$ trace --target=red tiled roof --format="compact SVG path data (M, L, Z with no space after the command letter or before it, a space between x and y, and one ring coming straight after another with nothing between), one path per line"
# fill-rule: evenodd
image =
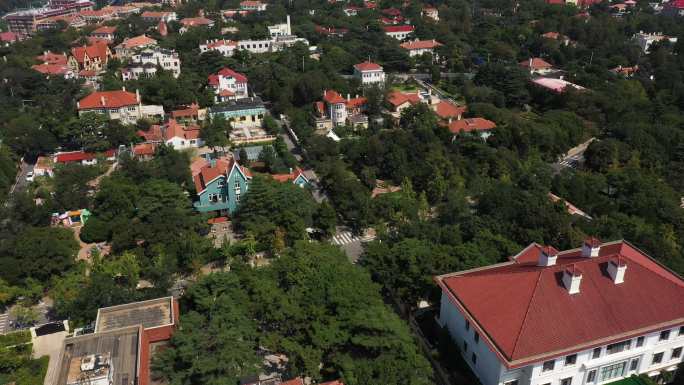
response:
M213 86L217 86L219 83L219 77L221 76L230 78L231 77L235 79L237 83L248 83L248 78L243 74L237 72L229 68L223 68L215 74L209 75L208 79L208 83Z
M97 41L87 46L75 47L71 49L72 56L74 56L78 63L83 63L85 59L86 54L91 60L99 57L101 61L105 61L107 56L108 46L106 42L102 41Z
M155 39L148 37L144 35L140 35L135 37L126 39L120 44L116 47L125 48L132 48L149 45L153 45L157 43Z
M13 32L0 32L0 41L5 42L12 42L19 41L19 35Z
M116 32L117 28L116 26L103 26L98 28L91 32L91 35L96 34L113 34Z
M61 64L38 64L31 67L34 70L47 75L63 75L67 73L70 69L67 65Z
M195 125L185 126L177 123L175 119L171 119L165 124L163 132L164 140L168 141L169 140L175 137L186 139L186 140L190 140L199 138L200 132L200 127Z
M245 0L246 1L241 1L240 4L241 7L257 7L263 4L261 1Z
M140 137L149 142L158 142L163 140L162 130L160 125L151 125L147 131L139 130L135 133Z
M172 111L171 114L172 118L178 118L193 117L198 115L199 113L199 107L200 106L195 103L193 103L187 108Z
M298 176L304 172L298 167L295 169L291 171L293 172L286 174L271 174L271 177L275 180L282 183L283 182L293 181L296 180Z
M137 105L138 103L137 98L135 93L128 92L121 90L114 91L105 91L93 92L79 101L78 110L101 108L119 108L125 106Z
M560 37L560 33L556 32L549 32L542 34L542 37L550 39L558 40Z
M233 165L233 159L217 159L213 167L210 162L206 162L202 168L192 177L198 194L206 188L207 184L221 175L227 176Z
M146 11L141 14L142 19L143 18L162 18L167 16L171 14L171 12L151 11Z
M72 152L65 152L56 154L55 162L61 163L78 162L85 160L90 160L95 158L99 154L93 153L89 153L82 151L74 151ZM111 149L104 152L103 155L107 158L113 157L115 154L115 149Z
M415 27L411 25L398 25L396 26L384 26L383 28L386 33L405 32L411 32L415 30Z
M213 20L203 17L195 17L193 18L185 18L180 20L181 24L187 27L194 26L206 26L211 25L215 22Z
M594 347L631 338L637 335L684 324L684 281L649 257L625 241L601 244L598 257L588 258L581 256L581 248L558 253L556 265L545 267L536 266L541 247L533 243L507 263L437 277L436 280L451 302L466 316L508 367L518 367ZM558 277L571 266L582 273L579 293L570 295ZM623 283L615 284L605 272L606 263L617 258L627 266Z
M81 77L89 77L96 76L98 75L97 71L93 70L89 70L83 69L84 70L80 70L78 74L80 78Z
M462 106L458 106L450 102L446 101L441 101L435 105L435 112L441 119L457 118L463 114L466 110L466 107Z
M367 98L358 96L354 98L351 98L345 101L345 104L347 108L356 108L364 106L367 102Z
M379 64L367 61L354 65L354 67L359 71L373 71L382 70L382 68Z
M345 103L345 100L340 94L333 90L324 90L324 94L323 98L326 103L330 104L334 104Z
M540 58L531 58L530 59L519 62L519 66L524 67L522 68L539 69L545 69L552 68L552 65L544 60Z
M340 380L335 380L333 381L321 383L318 385L344 385L344 383Z
M153 143L142 143L134 146L133 151L134 155L140 156L141 155L154 155L156 149L156 145Z
M429 49L433 49L443 45L435 40L416 40L414 41L406 42L399 45L406 50Z
M208 224L212 224L223 223L228 222L228 218L224 216L220 217L217 217L208 219L207 222ZM283 384L285 384L284 382Z
M483 118L477 117L475 118L470 118L452 121L448 127L451 132L455 134L462 132L485 131L490 130L496 127L496 124L493 122Z
M35 57L36 60L42 63L53 64L57 64L66 65L68 62L67 56L64 54L59 54L53 53L48 51L41 55Z
M421 99L418 93L405 93L397 91L393 91L388 94L387 99L388 102L396 107L408 102L413 105L419 103Z

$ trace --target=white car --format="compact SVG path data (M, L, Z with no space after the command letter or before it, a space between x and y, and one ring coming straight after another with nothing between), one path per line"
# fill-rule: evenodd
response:
M34 179L34 173L31 171L29 171L26 175L26 179L27 181L32 182Z

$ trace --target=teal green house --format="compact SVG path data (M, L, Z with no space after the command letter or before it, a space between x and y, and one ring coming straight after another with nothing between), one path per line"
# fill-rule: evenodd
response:
M252 176L248 169L239 165L236 161L223 159L214 159L207 162L193 177L198 199L193 205L198 212L219 212L222 214L233 214L237 209L240 203L241 198L247 193Z

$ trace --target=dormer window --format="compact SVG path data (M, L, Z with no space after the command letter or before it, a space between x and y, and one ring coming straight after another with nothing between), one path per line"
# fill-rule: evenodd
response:
M602 348L599 347L594 349L592 355L592 359L596 359L600 357L601 355Z
M543 363L542 373L543 372L545 372L554 370L555 362L555 360L550 360Z

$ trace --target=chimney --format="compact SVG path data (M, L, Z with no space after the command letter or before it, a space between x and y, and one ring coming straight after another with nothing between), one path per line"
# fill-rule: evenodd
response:
M141 99L140 94L138 89L136 89L136 99L139 104L141 101Z
M562 280L564 286L568 291L569 294L576 294L580 292L580 287L582 276L582 271L573 264L564 269Z
M291 30L290 15L288 14L286 19L287 21L287 33L288 35L292 35Z
M347 101L351 100L350 99L350 95L348 92L347 97Z
M125 86L122 86L122 91L126 92L126 90Z
M546 267L556 265L558 251L554 248L550 246L546 246L541 248L538 261L538 266L542 266Z
M611 278L615 284L619 284L624 282L624 277L627 266L625 261L622 257L618 257L610 260L607 266L607 271Z
M584 242L582 248L582 257L589 258L598 257L600 249L601 241L594 237L588 237Z
M103 96L101 96L100 101L102 106L105 106L106 105L105 101L105 97Z

